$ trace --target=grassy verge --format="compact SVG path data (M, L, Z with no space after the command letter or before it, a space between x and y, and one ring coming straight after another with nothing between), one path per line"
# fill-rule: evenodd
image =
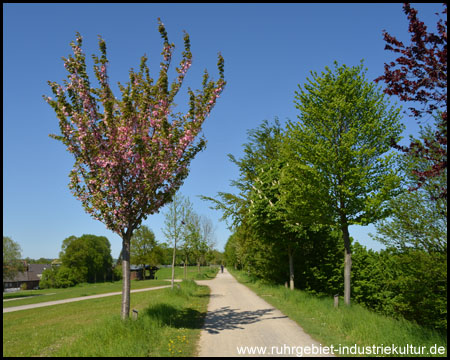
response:
M115 296L10 313L3 314L3 356L114 356L195 356L197 344L209 300L209 287L196 285L194 281L183 281L178 288L157 290L148 292L131 294L131 308L139 311L138 319L123 322L120 318L121 296Z
M214 278L217 274L219 267L217 266L213 266L209 267L209 266L200 267L200 273L197 266L187 266L187 280L206 280ZM172 268L160 268L156 273L157 280L162 279L160 280L167 279L171 279L172 275ZM184 268L179 266L175 267L175 279L184 279Z
M21 291L7 294L3 294L3 300L7 299L20 298L16 300L3 302L3 308L32 304L50 301L100 294L112 292L117 292L122 291L122 281L115 281L117 282L112 282L92 284L79 284L73 287L56 289L30 290ZM168 282L160 280L145 280L141 281L131 281L131 290L146 288L170 284Z
M384 356L447 356L447 337L437 332L423 328L411 322L403 320L398 320L374 313L355 303L349 307L342 305L334 309L332 298L320 298L299 290L292 291L282 286L264 284L247 276L244 272L229 269L230 273L240 282L248 287L273 306L281 311L287 316L298 323L306 332L325 346L333 345L335 349L340 349L347 352L344 356L383 356L380 350L373 347L390 347L392 354L385 354ZM446 352L440 355L435 355L429 352L440 348ZM407 351L409 351L409 355L400 355ZM365 354L357 354L358 350ZM339 355L336 351L335 355Z

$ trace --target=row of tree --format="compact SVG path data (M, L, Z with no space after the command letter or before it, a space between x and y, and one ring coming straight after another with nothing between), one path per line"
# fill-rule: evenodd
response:
M52 264L52 268L45 270L40 283L40 288L53 288L68 287L81 283L87 282L91 283L120 280L122 276L121 270L122 262L122 253L116 262L112 259L110 242L106 237L86 234L80 237L70 236L63 241L61 251L56 262L51 259L42 259L35 260L28 258L21 260L21 246L8 237L3 236L3 279L12 279L19 271L25 271L24 262L33 263ZM176 257L176 264L190 265L217 264L222 262L222 254L214 249L214 230L210 219L198 216L193 210L190 201L186 198L183 203L187 211L185 219L187 224L183 229L183 240L181 248ZM158 243L152 230L143 224L132 236L130 258L132 264L141 265L144 272L142 279L145 279L145 265L151 265L172 264L173 247L164 242ZM182 197L178 196L177 201Z
M279 191L289 172L276 172L288 166L276 168L271 160L262 155L267 146L260 146L262 141L265 145L278 143L278 146L289 146L277 120L273 126L265 122L257 129L249 132L251 141L245 145L246 155L241 160L232 159L239 167L241 178L233 183L241 190L239 195L221 193L220 200L212 199L216 207L224 210L224 216L233 219L233 233L225 246L225 258L228 265L243 269L260 278L271 282L282 283L289 279L291 288L295 287L315 293L331 295L341 294L344 287L345 259L347 254L342 229L339 224L311 223L302 227L290 220L307 216L296 212L296 200L306 204L310 201L311 216L320 219L328 215L314 205L314 198L298 197L286 187ZM373 238L386 245L386 250L376 252L369 250L349 239L352 258L352 296L355 301L381 313L414 320L421 324L441 329L446 328L447 280L447 201L437 196L446 180L446 171L415 191L407 190L417 178L412 169L419 167L423 169L429 166L422 159L408 155L397 156L393 166L401 179L393 197L386 198L384 208L389 217L376 222L377 233ZM265 170L256 177L251 178L257 158ZM291 189L306 183L298 179L291 182ZM422 133L424 139L430 135L431 127ZM279 155L276 161L289 161ZM275 134L279 135L277 142Z
M44 271L40 284L40 288L66 287L85 282L93 283L101 281L112 281L122 279L122 252L115 264L113 262L109 240L105 236L85 235L80 237L72 236L65 239L62 244L62 248L59 256L60 264ZM181 195L176 195L166 214L165 233L169 240L173 230L173 210L177 211L182 208L184 225L180 232L181 245L174 263L186 266L196 264L200 270L200 264L213 263L220 261L220 253L214 250L214 229L210 218L200 216L194 212L191 202ZM142 266L142 279L145 279L145 268L147 264L152 266L172 263L172 256L175 250L164 242L158 243L154 233L149 227L143 225L133 233L130 245L130 263Z
M179 193L174 196L171 203L167 206L167 210L165 214L165 227L163 231L168 240L173 241L172 256L172 288L174 281L174 272L177 254L181 256L185 271L185 278L187 275L187 265L195 261L198 267L200 273L200 265L206 263L207 258L216 257L217 261L217 252L213 252L215 244L214 229L212 221L207 217L198 215L194 210L191 201Z
M299 122L289 121L284 130L276 119L273 126L266 121L258 128L249 132L249 143L244 145L244 157L239 160L230 155L231 160L240 168L240 178L233 184L241 191L238 197L227 194L220 194L221 200L208 199L216 202L217 207L232 210L238 225L245 224L269 242L277 241L289 256L290 286L294 288L293 253L307 244L310 232L321 232L323 228L332 226L338 228L343 239L345 251L344 299L346 304L350 304L351 248L348 226L353 224L366 225L385 217L387 213L387 201L398 193L401 178L395 162L395 155L390 149L391 139L398 140L403 127L399 120L399 109L391 107L379 89L365 79L365 71L362 65L354 67L340 66L335 62L335 72L328 68L322 74L312 73L312 78L296 95L296 106L300 111Z
M366 78L363 65L352 67L335 65L333 70L327 67L320 75L315 72L295 94L295 103L299 113L297 122L288 121L284 129L277 119L271 124L265 120L259 128L248 131L249 142L244 145L244 155L240 160L231 155L230 160L238 166L240 175L232 184L239 194L219 193L217 199L205 197L230 220L234 232L227 243L225 253L228 264L240 267L263 279L282 282L288 277L291 289L297 287L316 292L330 294L343 292L345 304L350 305L350 294L357 301L382 312L402 316L436 328L446 328L446 260L447 256L446 147L446 107L441 106L446 99L431 91L442 91L441 81L446 81L446 60L443 68L441 52L436 51L446 43L446 32L439 38L427 35L408 4L404 7L411 22L412 42L420 42L421 54L416 53L409 47L397 61L403 65L409 59L410 69L416 69L411 75L419 79L412 88L397 86L387 66L385 76L376 80L385 80L391 88L384 91L389 94L415 92L425 83L428 92L421 91L421 102L426 105L426 111L412 110L415 116L426 113L436 120L433 126L423 127L418 139L411 137L411 149L398 147L403 127L400 121L400 109L390 105L384 93ZM389 246L384 252L374 253L351 241L349 225L367 225L376 222L378 234L375 238ZM419 70L418 60L425 61L427 57L436 68ZM426 52L425 45L431 38L434 48ZM392 37L387 37L389 41L402 48L406 48ZM431 275L423 276L420 270L427 269ZM437 25L441 33L444 25L441 20ZM405 150L401 156L393 147ZM413 100L412 96L400 99Z

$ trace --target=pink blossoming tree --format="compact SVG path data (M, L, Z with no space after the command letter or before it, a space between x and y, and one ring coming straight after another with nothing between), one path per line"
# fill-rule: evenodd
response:
M85 56L81 49L83 37L77 32L76 43L71 43L74 54L62 59L69 74L63 85L48 81L56 99L44 96L45 100L53 107L59 120L61 135L49 135L54 139L62 141L75 158L74 167L70 174L70 188L88 213L122 238L123 270L122 319L128 318L130 309L130 239L134 231L148 215L158 212L163 205L170 201L187 176L190 162L198 152L205 148L206 142L200 133L202 125L214 106L226 83L223 74L224 59L219 53L218 68L221 76L218 81L210 80L206 69L203 77L202 90L189 91L189 110L185 115L173 113L174 100L192 63L189 35L185 32L183 57L176 71L178 75L169 88L168 72L174 47L169 41L164 25L158 18L160 33L164 41L163 60L158 80L154 83L150 76L145 54L141 59L140 72L130 69L129 82L124 86L118 83L123 99L115 98L108 82L106 48L105 41L99 36L100 59L94 54L94 71L100 86L92 89L86 69Z

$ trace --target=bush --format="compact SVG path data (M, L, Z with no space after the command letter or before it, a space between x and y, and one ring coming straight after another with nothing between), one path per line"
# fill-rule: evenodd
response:
M72 271L69 268L65 267L60 267L57 273L56 278L56 287L61 288L65 288L73 286L78 283L78 282Z
M52 268L44 270L40 281L39 286L42 289L55 288L56 286L56 277L58 269L59 268L53 268L52 266Z
M368 251L361 245L355 243L352 259L352 297L356 302L380 313L398 318L402 317L408 320L414 321L420 325L441 330L447 330L447 255L443 253L429 253L425 251L412 249L401 252L394 249L381 250L380 252Z
M52 288L65 288L73 286L81 282L82 279L71 269L63 266L58 267L54 267L50 269L46 269L43 273L39 286L41 289Z
M20 285L20 289L23 290L28 290L28 286L27 283L23 283Z
M120 265L118 265L114 267L113 272L113 276L114 276L113 280L116 281L121 280L122 278L122 266Z

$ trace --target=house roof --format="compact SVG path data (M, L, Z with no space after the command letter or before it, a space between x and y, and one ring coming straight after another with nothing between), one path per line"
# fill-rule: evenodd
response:
M44 270L51 268L51 264L29 264L28 267L28 280L31 281L36 280L40 280L41 278L41 276Z
M27 272L19 272L12 278L7 278L2 281L4 282L15 282L28 281L28 276Z
M32 281L36 281L41 279L42 272L46 269L51 268L51 264L28 264L27 267L27 271L25 272L20 272L15 275L13 279L7 279L3 282L11 282Z

